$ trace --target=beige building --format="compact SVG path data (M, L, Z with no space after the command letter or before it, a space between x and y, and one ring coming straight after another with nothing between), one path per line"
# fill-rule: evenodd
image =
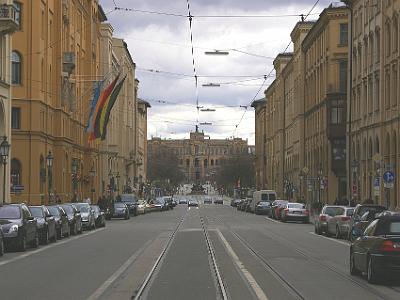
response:
M12 143L11 134L11 85L12 79L11 74L12 40L12 34L20 28L20 12L21 6L17 3L14 5L13 1L8 1L4 0L0 2L0 144L5 141L10 144ZM12 156L12 152L10 151L8 156L4 161L3 157L0 157L0 172L1 176L0 185L0 203L9 202L10 190L10 157Z
M186 182L213 182L220 166L221 160L229 158L239 154L248 153L248 146L247 141L240 138L226 139L211 139L211 137L199 131L197 127L195 131L190 133L190 138L188 139L175 140L169 139L162 139L158 137L154 137L148 141L148 153L158 153L158 149L162 147L166 147L173 150L179 160L179 164L186 178Z
M345 140L346 92L348 8L337 6L331 6L322 12L317 22L298 22L291 34L293 45L293 53L279 54L274 62L276 79L265 92L265 102L255 102L256 116L256 140L257 178L258 188L275 189L280 197L289 199L326 202L333 203L337 198L346 197Z
M13 193L12 200L35 204L46 203L58 200L64 201L77 200L90 196L95 198L98 192L91 189L99 184L99 177L92 172L98 169L97 146L89 143L84 131L88 117L93 83L100 76L100 23L107 19L97 0L89 1L67 0L63 1L47 0L37 1L21 0L19 18L21 30L15 33L12 55L12 139L11 180L13 187L20 187Z
M348 132L351 141L348 145L350 154L348 164L352 171L348 175L353 187L353 197L360 201L370 199L377 203L384 204L393 209L400 207L399 198L400 189L399 184L399 131L400 127L399 94L399 60L400 56L399 33L399 21L400 1L396 0L391 1L369 0L371 1L357 0L352 1L346 1L352 9L352 23L351 46L352 72L348 105L350 113ZM396 178L392 184L384 184L383 179L384 172L392 172Z

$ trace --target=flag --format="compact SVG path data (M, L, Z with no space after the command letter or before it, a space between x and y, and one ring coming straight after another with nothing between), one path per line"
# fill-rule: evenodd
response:
M99 99L103 82L97 82L95 89L94 87L93 98L91 104L91 108L87 125L85 131L88 133L92 133L93 131L93 126L91 126L93 121L93 117L96 106Z
M126 75L118 84L113 91L107 104L107 108L103 110L101 118L102 124L103 126L101 132L101 139L103 142L106 138L107 132L107 125L110 118L111 111L114 105L117 100L119 92L120 92L126 78ZM104 111L104 116L103 114Z
M115 79L101 94L94 110L94 114L93 115L90 130L91 128L89 139L90 142L96 138L101 136L96 136L99 129L99 123L101 112L107 100L115 86L119 78L119 74Z
M107 132L107 126L109 119L111 111L117 99L124 82L126 78L126 75L118 84L114 89L108 101L107 106L102 112L101 119L100 123L102 124L101 136L101 140L105 140Z

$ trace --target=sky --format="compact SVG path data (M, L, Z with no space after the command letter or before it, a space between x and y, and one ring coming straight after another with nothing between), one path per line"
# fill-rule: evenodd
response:
M306 15L311 11L307 20L316 20L323 9L333 1L299 0L176 0L172 1L158 0L99 0L114 30L114 36L125 40L137 67L136 76L140 82L139 87L139 97L149 102L152 106L148 112L148 138L155 136L168 139L177 139L188 138L190 131L195 130L195 125L200 124L199 128L212 138L226 138L239 137L248 140L249 144L254 144L255 135L254 122L254 109L250 107L251 102L264 97L264 91L274 79L273 60L277 54L284 51L290 42L290 33L302 14ZM205 51L229 51L227 56L206 55ZM209 83L221 85L217 87L202 86ZM188 3L192 20L190 29ZM287 51L293 50L291 44ZM198 79L196 87L195 73ZM210 109L215 111L200 111Z

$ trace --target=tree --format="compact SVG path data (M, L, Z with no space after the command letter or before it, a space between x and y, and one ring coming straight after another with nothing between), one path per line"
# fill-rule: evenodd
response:
M255 175L254 156L246 154L242 154L231 158L222 160L220 170L218 171L216 179L219 186L223 186L225 189L236 186L240 180L240 187L247 188L254 187L255 183Z
M149 153L148 160L148 177L150 181L169 182L170 185L175 186L179 185L184 179L184 174L179 167L179 160L176 154L169 148L165 146L161 146Z

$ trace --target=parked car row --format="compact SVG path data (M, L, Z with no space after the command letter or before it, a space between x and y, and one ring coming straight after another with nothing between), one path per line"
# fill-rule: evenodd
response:
M59 239L82 233L83 229L91 230L105 225L104 213L102 213L97 205L90 205L86 203L69 203L46 206L42 205L37 205L29 206L23 203L17 204L7 204L0 207L0 255L3 255L5 249L9 250L26 251L28 246L36 248L41 244L46 245L51 242L55 242Z

